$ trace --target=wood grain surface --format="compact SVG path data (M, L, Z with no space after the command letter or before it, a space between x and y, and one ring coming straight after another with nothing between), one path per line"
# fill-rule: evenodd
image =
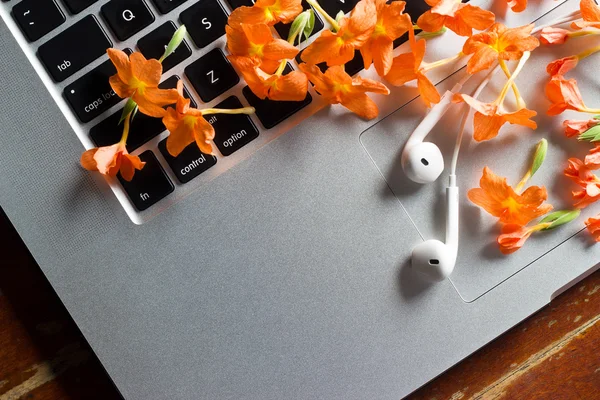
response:
M577 399L592 400L600 398L600 270L554 300L551 304L413 394L408 399L444 400L479 399L527 399L564 400ZM16 233L4 215L0 215L0 369L0 400L33 399L100 399L105 400L120 399L119 394Z

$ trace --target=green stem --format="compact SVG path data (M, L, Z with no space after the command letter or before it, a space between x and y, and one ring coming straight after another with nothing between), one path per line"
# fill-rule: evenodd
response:
M128 142L127 141L130 129L130 121L132 112L131 112L126 115L124 122L124 127L122 135L120 142L124 145Z
M336 32L339 31L340 27L337 21L328 14L320 5L317 0L307 0L307 3L313 7L334 29Z

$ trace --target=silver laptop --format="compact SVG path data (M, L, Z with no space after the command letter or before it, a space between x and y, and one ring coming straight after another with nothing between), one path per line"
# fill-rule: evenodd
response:
M456 268L448 280L431 285L409 268L411 247L429 238L444 239L444 177L434 184L419 187L407 180L400 167L401 148L426 111L414 87L392 88L391 96L373 96L381 111L379 119L365 122L339 106L326 107L312 88L304 101L281 105L255 99L226 60L224 28L229 11L251 0L4 0L0 6L0 203L123 396L132 399L397 399L407 395L548 303L555 296L594 270L600 258L600 246L592 246L581 221L532 238L520 252L502 257L494 242L497 232L493 219L469 202L464 193L477 184L484 165L516 182L528 166L531 148L542 136L550 139L549 159L531 183L547 186L556 210L570 205L561 172L568 156L583 156L588 149L561 135L561 118L546 118L543 90L546 63L560 56L574 54L584 40L566 48L538 49L518 80L530 108L539 111L537 132L508 126L497 140L481 144L465 141L458 173L461 196L460 248ZM217 158L203 158L191 151L173 160L163 150L167 134L155 120L136 117L129 149L149 163L131 185L122 185L118 179L107 181L82 169L77 162L83 149L114 142L116 120L124 104L109 89L106 78L114 72L104 52L108 46L139 51L155 58L174 30L183 22L190 30L185 44L167 61L164 88L183 80L189 97L199 105L255 105L256 116L211 120L216 130ZM471 0L475 4L494 11L509 27L550 20L578 8L578 1L532 0L526 12L514 15L501 0ZM429 137L449 158L458 127L458 110L450 110ZM438 59L455 54L465 40L450 33L428 41L428 55ZM577 70L577 78L591 100L600 98L594 64L585 62ZM432 76L442 93L465 76L460 62ZM322 0L324 9L350 11L354 1ZM428 7L422 0L407 0L413 20ZM375 71L362 71L360 58L348 65L349 73L372 77ZM494 97L500 77L481 98ZM464 88L471 92L481 78L473 77ZM600 213L598 205L585 209L584 216ZM395 52L407 52L407 44L399 42Z

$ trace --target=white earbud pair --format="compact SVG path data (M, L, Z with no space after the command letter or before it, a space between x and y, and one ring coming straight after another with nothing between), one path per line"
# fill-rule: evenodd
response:
M432 108L409 138L403 150L401 161L402 167L408 178L417 183L425 184L433 182L444 172L444 159L439 147L430 142L424 142L425 138L448 110L452 104L451 100L456 88L451 91L446 92L438 104ZM416 246L412 252L412 267L435 281L442 281L452 273L456 262L458 249L459 193L456 183L456 175L452 174L449 177L449 184L446 189L447 203L446 226L446 243L436 240L428 240Z

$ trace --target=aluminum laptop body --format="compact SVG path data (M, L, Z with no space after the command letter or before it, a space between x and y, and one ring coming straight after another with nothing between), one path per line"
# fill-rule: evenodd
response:
M545 117L544 66L557 57L577 53L577 48L537 50L518 81L528 105L539 112L537 132L510 127L495 141L478 145L469 140L463 146L458 175L461 192L461 239L457 266L451 278L439 284L426 283L408 267L411 247L425 239L444 237L444 177L434 184L422 187L409 183L402 173L399 158L404 142L426 112L414 87L393 88L391 96L373 96L381 110L379 119L367 123L339 106L323 107L313 90L313 102L295 119L268 130L252 117L261 132L256 142L241 150L234 159L220 158L214 171L187 187L177 184L174 193L145 212L137 212L117 184L82 170L77 161L84 148L93 146L87 135L90 125L79 124L62 95L63 87L106 59L101 59L58 86L36 58L36 48L45 38L29 45L9 13L16 1L0 5L0 204L125 399L398 399L410 393L547 304L555 296L593 271L600 258L600 246L593 246L580 221L531 240L522 250L508 257L501 256L493 243L498 230L491 218L466 200L465 190L477 186L484 165L516 182L526 169L532 146L543 136L550 141L549 159L531 184L546 185L556 209L569 205L567 182L559 177L568 156L585 155L586 148L561 136L562 118ZM544 22L577 8L576 1L532 0L526 13L514 14L496 1L472 1L491 10L510 26L522 25L542 17ZM457 110L450 111L428 139L440 145L448 162L458 125ZM437 59L458 52L463 40L450 34L428 42L428 55ZM577 78L591 100L599 97L596 72L591 62L577 68ZM440 91L450 89L464 74L460 64L433 77ZM149 27L129 41L111 40L118 48L135 47L135 40L154 28ZM499 75L482 98L493 98L502 80ZM155 150L166 132L137 151ZM166 16L157 16L157 22L176 17L192 0ZM99 1L85 12L97 14L105 1ZM464 91L472 91L481 77L469 80ZM598 204L584 211L585 217L599 213ZM194 47L193 61L208 50ZM79 17L68 14L66 26ZM223 37L212 46L223 48Z

